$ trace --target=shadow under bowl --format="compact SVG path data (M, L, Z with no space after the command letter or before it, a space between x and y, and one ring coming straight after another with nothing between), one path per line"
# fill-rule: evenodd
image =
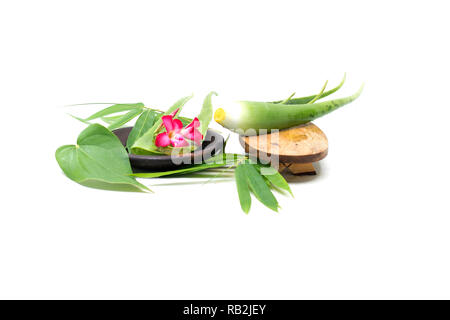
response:
M164 171L180 169L195 164L200 164L205 160L209 159L209 158L222 152L224 143L224 138L218 133L212 130L208 130L201 147L199 147L189 154L180 156L164 155L141 155L129 154L130 163L134 172L153 171ZM133 127L125 127L114 130L113 132L119 139L124 146L126 146L126 142Z

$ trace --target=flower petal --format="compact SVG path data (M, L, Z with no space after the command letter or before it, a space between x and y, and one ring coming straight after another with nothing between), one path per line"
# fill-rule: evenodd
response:
M174 147L182 147L189 146L189 143L184 139L183 135L179 134L175 134L170 140L171 145Z
M183 125L181 121L178 119L174 119L172 122L173 126L173 130L177 132L179 132L182 128L183 130Z
M196 144L200 144L201 140L203 139L203 135L198 130L193 127L189 127L191 128L185 129L182 132L182 133L184 137L195 142Z
M158 147L165 147L169 145L170 143L170 139L167 132L162 133L158 134L155 140L155 145Z
M198 128L200 126L200 122L198 118L196 117L195 117L192 122L188 125L187 124L186 129L193 127L194 128Z
M178 112L180 109L181 108L177 108L177 109L173 111L170 115L173 117L175 117Z
M164 115L166 116L162 116L162 119L161 117L164 126L167 132L168 132L172 131L174 126L173 125L173 117L170 115Z

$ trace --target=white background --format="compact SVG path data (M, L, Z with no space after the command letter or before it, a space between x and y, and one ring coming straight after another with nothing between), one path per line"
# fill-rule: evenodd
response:
M450 63L448 6L445 1L272 1L5 1L0 4L0 80L1 148L0 277L0 298L254 298L344 298L450 298L449 126L450 108L448 97ZM58 146L73 143L84 125L66 115L67 111L83 116L97 109L89 107L67 108L67 104L90 102L140 102L165 108L180 97L194 92L197 97L184 108L187 115L196 115L205 94L211 90L236 99L269 100L285 98L293 91L303 96L317 92L327 78L331 88L339 82L346 71L347 83L335 96L351 94L365 81L365 91L355 102L315 122L329 137L329 156L321 162L320 174L314 178L301 178L291 185L296 199L277 195L283 210L276 214L254 201L249 216L241 212L233 181L203 184L163 185L176 180L143 180L156 194L120 193L85 188L65 178L53 157ZM230 150L242 152L233 135Z

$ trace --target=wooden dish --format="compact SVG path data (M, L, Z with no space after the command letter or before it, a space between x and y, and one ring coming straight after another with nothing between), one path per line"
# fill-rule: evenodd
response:
M277 157L281 167L288 167L291 172L295 174L315 174L313 163L325 158L328 152L328 141L326 136L317 126L312 123L307 124L264 135L246 136L240 136L240 141L246 152L261 159L267 159L271 157Z

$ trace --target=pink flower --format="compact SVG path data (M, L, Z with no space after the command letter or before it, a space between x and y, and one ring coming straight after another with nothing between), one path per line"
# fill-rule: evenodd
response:
M204 136L196 129L200 126L199 118L194 118L192 122L184 128L183 127L182 122L178 119L173 119L178 110L178 109L170 115L166 115L161 118L166 131L157 135L155 142L156 147L166 147L170 145L173 147L185 147L191 145L184 139L189 139L199 145Z

